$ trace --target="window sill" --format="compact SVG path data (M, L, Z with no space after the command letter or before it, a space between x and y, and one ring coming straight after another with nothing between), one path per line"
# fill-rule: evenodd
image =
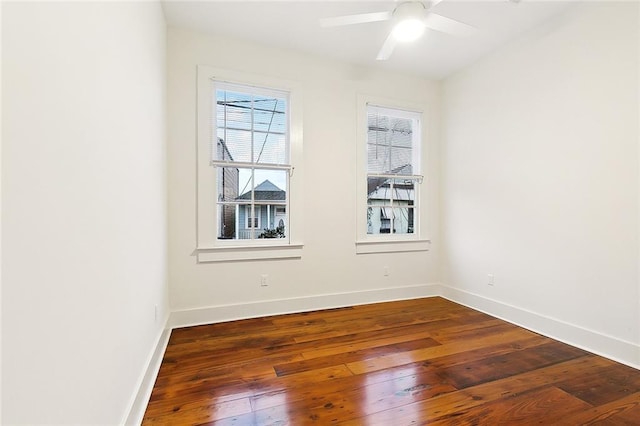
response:
M297 259L302 257L303 244L288 244L286 245L252 245L236 246L196 248L197 263L223 262L262 260L289 259Z
M431 241L422 239L420 240L404 240L384 241L380 240L370 241L356 241L356 254L388 253L399 252L429 251Z

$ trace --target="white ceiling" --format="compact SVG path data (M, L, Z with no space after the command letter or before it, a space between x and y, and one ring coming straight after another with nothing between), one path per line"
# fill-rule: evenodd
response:
M474 35L462 38L428 30L422 38L409 44L398 45L388 61L375 61L377 53L387 36L390 28L390 22L378 22L322 29L318 22L319 18L393 10L397 3L393 1L251 1L237 0L191 1L165 0L163 6L168 25L218 35L334 58L356 64L395 70L437 79L445 78L526 32L560 17L575 1L553 1L523 0L516 2L507 0L475 1L445 0L433 7L433 12L470 24L478 29Z

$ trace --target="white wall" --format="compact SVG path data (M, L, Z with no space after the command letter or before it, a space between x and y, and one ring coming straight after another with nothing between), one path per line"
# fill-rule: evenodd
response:
M210 37L201 34L170 28L168 34L169 199L170 297L173 311L235 305L217 317L202 315L195 322L329 306L336 303L359 303L381 297L410 297L425 290L412 287L438 282L437 244L428 252L362 255L355 255L356 107L358 93L403 100L424 105L430 134L428 171L430 195L425 205L430 210L429 237L438 232L437 210L434 203L437 189L437 136L439 84L400 74L375 72L317 58L234 40ZM304 126L304 162L294 173L304 173L303 254L302 260L290 260L197 264L194 252L196 242L195 181L196 148L195 71L198 64L298 81L302 87ZM260 274L269 274L270 287L260 288ZM319 295L334 295L338 293L350 293L354 296L318 299ZM266 307L259 302L275 300L284 302ZM391 275L383 277L383 265L389 265ZM291 298L302 298L306 300L286 301Z
M578 4L564 16L443 82L442 210L443 222L443 282L451 287L456 298L497 311L504 310L509 317L568 341L640 366L640 299L638 269L639 244L638 175L639 113L638 48L639 32L638 3L602 3ZM487 273L495 274L495 286L487 286Z
M123 424L167 316L165 90L166 30L160 3L140 2L4 3L2 17L2 209L2 251L3 424ZM160 306L159 318L154 320L154 304Z

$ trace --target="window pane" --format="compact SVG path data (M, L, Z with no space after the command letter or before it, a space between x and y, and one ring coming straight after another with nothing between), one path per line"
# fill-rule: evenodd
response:
M218 142L215 157L218 160L231 161L241 161L245 162L250 161L251 149L251 134L252 100L251 95L243 93L238 93L225 90L216 90L216 125Z
M261 209L262 221L261 233L256 238L284 238L287 233L288 216L286 211L288 180L288 175L287 171L275 170L255 169L255 180L257 184L255 190L255 201Z
M238 239L251 239L255 238L256 225L260 225L257 222L257 218L250 203L237 204L238 218L238 222L239 227L238 234Z
M393 215L393 208L386 206L370 204L367 209L367 234L390 234L391 230Z
M231 167L217 167L218 201L221 202L235 202L239 194L239 169Z
M411 148L412 144L413 120L405 118L389 117L389 121L390 143L393 146Z
M374 232L375 229L379 229L379 225L380 221L379 215L374 214L374 207L370 206L368 206L367 211L367 234L376 234L380 232Z
M388 178L374 177L368 177L367 182L367 197L368 205L390 205L392 197L391 186L390 180Z
M252 199L253 177L253 173L251 169L245 168L239 168L237 200L249 201Z
M287 154L286 139L287 126L286 117L286 101L284 98L260 96L256 96L254 100L254 145L253 162L258 163L283 164L287 163L286 152Z
M413 174L412 159L412 152L410 148L392 146L390 149L389 170L384 173L403 175L409 175Z
M217 159L222 160L245 162L251 162L251 144L252 135L251 131L227 129L218 128L218 140L222 147L218 150ZM221 157L226 155L226 158Z
M218 239L236 239L236 230L237 206L234 204L231 205L227 204L217 204L218 224L218 228L219 230L218 235Z
M268 238L285 238L287 230L287 220L286 209L272 204L259 206L262 212L262 218L266 221L263 222L261 231L257 237L261 239Z
M278 204L286 204L287 196L287 184L288 174L286 171L280 170L254 169L255 194L254 198L256 202L265 204L269 203Z
M410 234L414 232L414 207L407 207L405 208L393 208L393 233L400 234Z
M378 109L369 109L368 116L367 150L368 156L368 173L412 175L413 171L412 158L413 130L414 120L404 118L394 117L390 109L388 114L381 114Z
M287 163L286 152L286 138L284 134L263 133L257 132L254 135L254 155L253 153L254 162L265 164L283 164Z
M217 128L226 128L251 130L251 94L237 93L224 90L216 90L216 102L217 106L216 110L217 122Z
M406 234L414 232L415 189L417 183L412 179L393 179L374 177L368 177L367 219L367 234L385 234L389 233Z
M254 96L254 131L285 134L286 132L286 100L283 98L259 96Z
M237 205L237 239L274 238L285 238L288 220L286 205L287 201L288 172L279 170L238 168L222 168L219 177L225 173L230 174L230 170L236 172L239 185L238 195L232 199L230 195L227 199Z
M390 169L391 169L389 161L390 157L389 156L390 148L386 145L371 143L367 144L367 150L368 172L370 173L389 174Z
M393 204L397 206L406 205L413 205L415 200L415 181L410 179L395 179L393 182L393 187L392 194Z

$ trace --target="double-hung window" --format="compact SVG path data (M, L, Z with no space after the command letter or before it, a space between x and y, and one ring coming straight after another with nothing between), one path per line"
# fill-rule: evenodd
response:
M423 137L421 112L375 104L368 102L364 104L359 125L362 126L359 150L362 154L359 163L360 176L358 216L358 243L360 253L387 251L421 250L425 248L421 219L425 216L420 202L423 186L422 163L422 153ZM387 243L394 244L392 249Z
M286 209L291 167L289 163L288 110L288 94L284 92L213 81L215 100L215 118L211 121L215 128L215 146L211 150L213 157L211 163L217 170L217 222L218 240L250 240L270 238L286 238L288 233Z
M292 108L292 92L281 85L270 85L270 80L234 73L237 79L230 80L227 72L202 66L198 70L198 261L216 261L300 257L301 244L292 235L296 234L291 218L292 212L297 213L300 201L292 204L293 193L300 193L300 182L293 184L293 160L301 156L300 107Z

